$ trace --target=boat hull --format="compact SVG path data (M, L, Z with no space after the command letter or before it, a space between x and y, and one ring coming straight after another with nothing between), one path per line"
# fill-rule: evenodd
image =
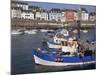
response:
M45 54L40 51L41 52L33 51L34 53L33 57L34 56L35 63L37 64L49 66L62 66L75 65L87 64L96 63L96 61L95 57L89 56L82 57L76 56L58 56ZM64 60L62 61L56 61L56 59L60 59L59 58Z
M70 66L76 65L89 64L95 63L95 61L85 62L73 63L66 63L56 62L44 60L35 55L34 54L35 63L38 64L48 66L67 66L72 65Z
M30 34L36 34L36 32L34 31L25 31L25 33Z
M11 34L14 35L18 35L22 33L18 31L17 31L12 31Z

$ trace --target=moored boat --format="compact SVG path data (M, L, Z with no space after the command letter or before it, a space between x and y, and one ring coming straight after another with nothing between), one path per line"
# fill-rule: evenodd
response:
M23 33L18 30L12 30L11 33L13 35L18 35Z
M79 54L75 55L70 54L72 55L69 54L69 53L64 54L63 52L58 52L58 49L56 53L56 50L51 50L54 52L48 51L50 50L46 51L45 51L41 49L33 49L33 54L36 65L37 64L49 66L62 66L75 65L88 64L92 63L96 63L96 59L95 56L92 56L90 51L86 56L86 54L85 52L83 56Z
M50 49L51 48L60 49L64 51L66 48L66 51L76 51L78 46L78 45L77 41L75 37L71 38L72 37L68 37L60 33L58 33L54 35L55 36L51 38L52 40L51 42L48 38L47 45ZM68 31L67 34L68 36Z
M25 33L28 34L36 34L37 31L35 30L26 30Z
M63 34L59 32L58 31L55 35L46 41L47 42L47 46L50 48L48 49L49 48L44 49L36 48L38 49L33 49L33 53L34 59L36 64L39 64L49 66L63 66L72 65L76 65L87 64L96 63L95 50L94 50L87 48L85 49L81 47L81 44L79 47L79 43L76 37L73 37L69 36L69 35L68 31L66 34L68 35L64 35Z
M80 30L84 33L88 33L88 30Z

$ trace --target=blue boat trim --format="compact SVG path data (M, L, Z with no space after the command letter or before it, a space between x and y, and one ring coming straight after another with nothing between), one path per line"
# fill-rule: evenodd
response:
M38 53L34 48L33 51L34 55L35 55L40 58L44 60L56 62L55 60L61 58L59 59L63 59L62 63L76 63L85 62L89 62L96 61L96 58L92 56L85 56L81 58L82 57L76 56L65 56L67 57L61 56L53 55L42 53L42 51L38 51Z

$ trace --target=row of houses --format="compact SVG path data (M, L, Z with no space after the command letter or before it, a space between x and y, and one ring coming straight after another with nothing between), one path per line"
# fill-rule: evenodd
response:
M90 20L91 21L95 21L96 19L96 14L95 13L93 14L94 13L89 13L85 10L82 9L78 10L66 9L64 10L53 8L50 10L43 9L37 6L35 6L27 5L29 4L24 2L18 1L12 1L11 6L11 18L17 18L26 19L41 20L58 21L64 22L69 21L75 21L79 20L86 21Z

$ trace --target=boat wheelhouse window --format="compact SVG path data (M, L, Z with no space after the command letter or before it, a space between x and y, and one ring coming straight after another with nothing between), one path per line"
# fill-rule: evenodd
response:
M68 46L68 42L66 41L61 41L62 46Z
M59 42L57 39L56 42Z
M68 46L68 42L66 40L65 45L66 46Z
M64 41L61 41L62 46L64 46Z
M64 38L64 35L63 35L59 33L59 34L56 35L56 37L60 38Z

